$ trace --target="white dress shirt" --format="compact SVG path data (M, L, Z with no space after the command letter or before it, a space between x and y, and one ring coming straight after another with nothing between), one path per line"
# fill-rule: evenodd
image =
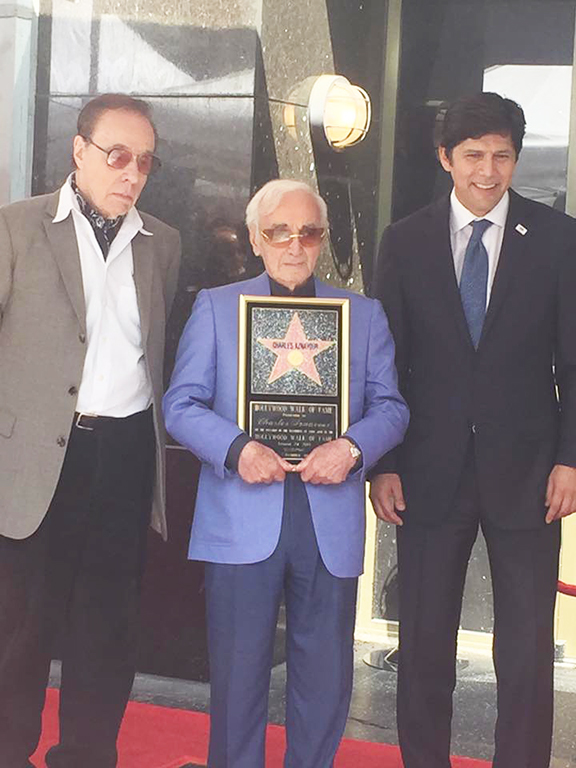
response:
M472 232L472 222L481 218L492 222L492 226L488 227L483 235L482 240L488 254L488 274L486 306L488 306L495 275L498 264L509 206L509 192L507 191L495 207L484 216L479 217L470 212L458 199L453 188L450 199L450 226L451 244L455 271L458 283L460 283L466 249Z
M76 408L80 412L97 415L124 417L146 409L152 403L152 389L145 363L139 311L133 273L132 240L138 232L149 237L153 234L144 229L142 219L135 208L130 209L110 247L106 261L90 224L80 210L69 180L61 188L54 224L71 215L74 224L80 257L86 312L87 350Z

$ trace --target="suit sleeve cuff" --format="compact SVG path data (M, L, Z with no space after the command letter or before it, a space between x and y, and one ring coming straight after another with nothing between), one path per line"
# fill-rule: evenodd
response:
M383 474L396 474L398 473L396 457L396 452L393 450L387 453L383 456L372 466L367 474L367 477L370 482L378 475Z
M225 461L225 466L229 471L237 472L240 455L246 444L252 441L251 437L245 433L241 433L234 439L229 448Z

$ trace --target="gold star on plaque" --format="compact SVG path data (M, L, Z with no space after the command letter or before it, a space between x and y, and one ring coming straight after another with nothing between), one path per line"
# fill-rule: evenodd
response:
M298 313L294 312L284 339L275 339L259 338L258 342L274 353L277 357L267 383L272 383L292 370L298 370L321 387L321 381L313 358L336 343L332 341L325 341L317 339L312 340L307 338L301 323Z

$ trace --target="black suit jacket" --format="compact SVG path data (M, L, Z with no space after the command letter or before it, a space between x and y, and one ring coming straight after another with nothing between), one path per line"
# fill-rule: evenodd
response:
M376 472L399 472L408 504L404 518L432 525L443 520L450 511L472 432L481 495L487 516L494 524L507 529L533 528L544 524L546 483L554 463L576 466L576 221L544 205L530 201L511 191L510 206L497 270L480 343L476 351L472 345L460 299L451 250L448 196L385 229L370 291L384 304L397 345L396 358L401 390L411 409L411 422L403 445L380 460Z

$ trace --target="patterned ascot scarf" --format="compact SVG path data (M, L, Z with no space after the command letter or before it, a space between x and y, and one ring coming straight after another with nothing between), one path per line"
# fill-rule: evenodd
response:
M70 181L78 203L81 212L88 220L93 230L104 257L106 259L112 242L117 234L121 226L124 219L122 215L112 219L107 219L84 198L77 186L75 178L75 174L73 174Z

